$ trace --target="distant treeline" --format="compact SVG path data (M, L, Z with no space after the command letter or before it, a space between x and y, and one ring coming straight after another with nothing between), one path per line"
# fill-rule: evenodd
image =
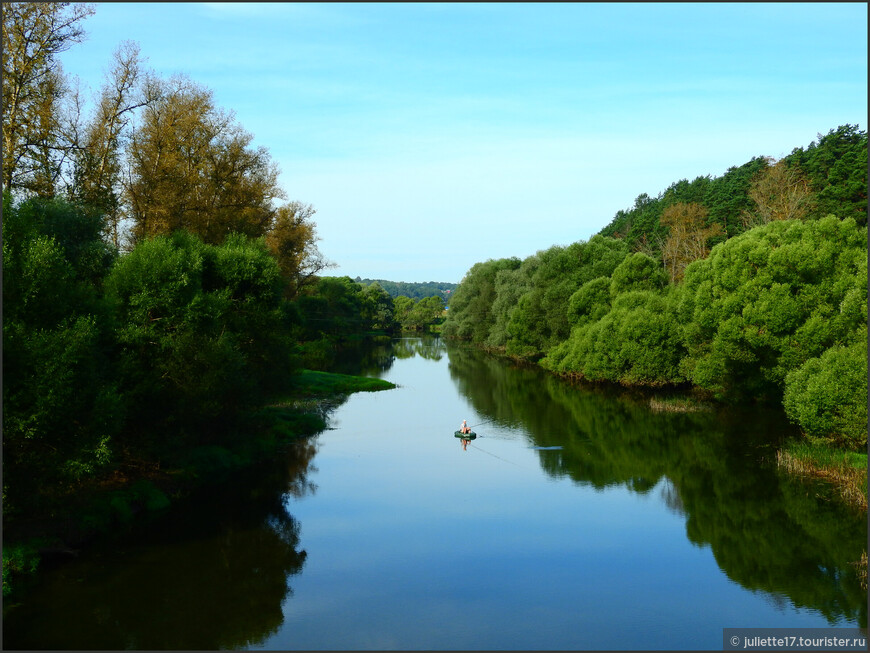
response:
M388 293L394 299L400 296L406 297L417 300L434 296L441 296L447 303L451 293L459 284L443 282L433 282L435 281L417 283L409 282L399 282L377 279L362 279L358 276L355 281L366 286L376 283Z
M845 125L779 161L759 157L719 177L678 182L654 199L642 194L632 209L618 212L611 224L589 240L542 250L522 260L515 257L476 263L466 274L453 295L442 334L531 361L560 374L587 380L651 387L672 386L694 387L725 401L766 400L781 402L787 413L806 433L860 450L867 443L867 135L856 126Z

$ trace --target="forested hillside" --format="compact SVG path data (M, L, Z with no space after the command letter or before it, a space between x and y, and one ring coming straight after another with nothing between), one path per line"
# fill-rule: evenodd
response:
M523 259L517 257L475 263L453 294L443 333L508 355L533 361L554 372L588 381L617 383L629 386L694 388L724 401L778 401L806 433L849 448L864 449L867 441L867 134L856 126L844 125L779 161L760 156L718 177L678 181L655 198L641 194L632 209L618 212L610 224L588 241L547 248Z
M739 234L751 227L771 220L812 218L833 214L843 219L852 217L860 227L867 225L867 134L855 125L844 125L830 131L806 147L796 147L789 155L778 161L761 155L739 166L730 167L721 177L701 176L690 182L685 179L675 182L655 197L643 193L636 198L634 206L618 212L600 234L625 240L633 250L659 253L667 248L667 241L674 231L667 224L669 207L682 204L693 206L698 224L715 230L708 242L712 245Z

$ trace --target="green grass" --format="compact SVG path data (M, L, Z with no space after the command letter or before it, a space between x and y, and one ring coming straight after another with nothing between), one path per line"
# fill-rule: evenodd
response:
M790 454L803 460L809 461L819 467L842 467L866 470L868 461L868 457L866 453L850 451L833 447L823 443L818 443L806 440L791 441L784 449Z
M294 385L292 391L293 397L303 397L326 396L340 394L347 394L355 392L370 392L396 388L395 384L380 379L365 377L308 370L303 370L294 380Z

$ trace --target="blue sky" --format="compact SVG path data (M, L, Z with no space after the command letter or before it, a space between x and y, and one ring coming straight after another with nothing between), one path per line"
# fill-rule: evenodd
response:
M314 204L321 251L339 266L327 273L402 281L460 281L472 264L492 258L529 256L539 250L591 238L643 192L655 196L677 180L720 174L759 155L779 157L846 122L867 128L867 4L859 3L296 4L292 3L96 3L96 13L84 22L89 39L61 55L65 70L96 92L114 49L123 40L137 41L148 66L164 76L180 72L213 90L217 105L235 112L237 120L277 161L288 198Z

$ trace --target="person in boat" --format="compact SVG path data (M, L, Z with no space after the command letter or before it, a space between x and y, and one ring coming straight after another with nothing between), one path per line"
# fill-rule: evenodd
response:
M460 428L460 432L464 434L470 433L471 431L470 427L467 426L467 420L463 420Z

